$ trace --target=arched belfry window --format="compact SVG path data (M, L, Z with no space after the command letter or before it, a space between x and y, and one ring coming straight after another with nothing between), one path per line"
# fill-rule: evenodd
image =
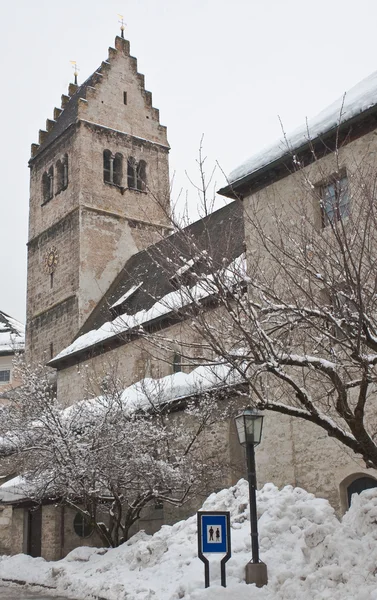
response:
M137 189L140 191L145 191L146 187L146 163L144 160L140 160L137 166Z
M123 155L117 152L114 156L110 150L105 150L103 154L103 164L104 182L113 185L120 186L122 185Z
M68 185L68 156L66 153L63 158L57 161L56 166L56 194L57 194L66 189Z
M43 203L45 203L52 199L54 194L54 169L52 165L48 171L43 173L42 180L42 191Z
M127 184L129 189L141 191L146 191L146 162L143 160L138 161L133 157L129 157L127 164Z
M129 189L137 189L137 163L134 157L129 157L127 163L127 184Z
M122 165L123 159L122 154L118 153L116 153L114 157L113 164L113 179L112 183L118 186L121 186L122 180Z

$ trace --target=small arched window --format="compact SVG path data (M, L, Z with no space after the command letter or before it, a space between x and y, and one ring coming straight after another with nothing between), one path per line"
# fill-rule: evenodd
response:
M137 189L140 191L145 191L146 187L146 163L144 160L140 160L137 166Z
M137 189L137 163L134 157L129 157L127 163L127 184L129 189Z
M377 487L377 480L371 477L367 476L363 476L356 479L347 487L347 494L348 506L351 506L352 494L359 494L364 490L373 488Z
M182 371L182 356L178 353L176 352L173 357L173 373L177 373Z

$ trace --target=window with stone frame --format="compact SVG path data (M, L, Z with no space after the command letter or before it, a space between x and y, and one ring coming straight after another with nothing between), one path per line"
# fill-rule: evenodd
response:
M320 202L322 217L322 226L325 227L333 225L349 216L350 212L350 199L347 175L343 172L342 174L331 176L325 183L320 186Z
M1 370L0 371L0 384L10 382L10 369L5 369Z

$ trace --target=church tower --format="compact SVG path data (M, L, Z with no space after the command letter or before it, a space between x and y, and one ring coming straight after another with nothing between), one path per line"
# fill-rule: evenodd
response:
M129 41L117 36L114 48L110 48L108 58L82 85L71 84L67 95L63 95L61 108L55 108L53 118L46 121L46 130L39 131L39 143L32 145L30 165L30 198L28 256L26 355L32 363L47 361L71 342L111 283L131 256L159 239L169 231L169 196L168 145L166 128L159 123L159 111L152 106L152 94L144 89L144 76L137 72L137 60L130 56Z

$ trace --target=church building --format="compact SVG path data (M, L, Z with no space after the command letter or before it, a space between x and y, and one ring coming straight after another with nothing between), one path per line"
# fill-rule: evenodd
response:
M158 110L152 106L152 94L144 88L144 76L137 71L137 60L130 55L130 44L122 37L116 37L115 47L109 49L108 57L82 85L72 84L39 136L38 144L32 144L30 163L30 200L28 253L26 361L47 364L56 374L57 396L67 407L84 399L87 382L82 373L96 372L99 394L110 364L118 366L126 388L147 377L158 380L170 378L173 399L183 397L182 380L194 377L203 347L202 341L180 317L179 304L169 307L165 302L182 284L189 285L203 268L192 247L210 256L214 272L250 253L250 220L245 218L256 194L262 195L276 188L286 204L290 202L294 188L284 152L275 147L238 169L229 185L220 191L229 203L181 231L173 231L170 216L169 179L169 149L166 127L160 124ZM266 414L263 440L257 451L258 482L300 486L320 496L328 498L339 513L347 508L352 490L377 484L377 472L350 454L311 423L276 413ZM23 552L53 560L61 558L77 546L101 544L95 535L86 536L73 510L47 502L38 509L17 490L17 480L0 487L0 499L13 515L2 535L4 552ZM352 116L353 137L344 132L343 167L351 170L352 156L376 145L377 103ZM243 452L237 442L233 422L220 423L216 432L221 437L224 462L235 465L234 471L224 476L223 487L235 483L244 472ZM137 525L151 533L199 508L201 497L196 504L175 512L164 506L151 506ZM174 344L156 349L152 344L154 331L165 331ZM331 174L334 152L330 149L321 159ZM240 390L234 380L226 391L229 397ZM151 334L151 342L139 338L138 327ZM335 132L318 130L316 139ZM174 375L181 373L179 386L174 387ZM247 391L243 390L239 397L247 402ZM185 364L180 360L185 345ZM351 125L345 120L344 131Z

